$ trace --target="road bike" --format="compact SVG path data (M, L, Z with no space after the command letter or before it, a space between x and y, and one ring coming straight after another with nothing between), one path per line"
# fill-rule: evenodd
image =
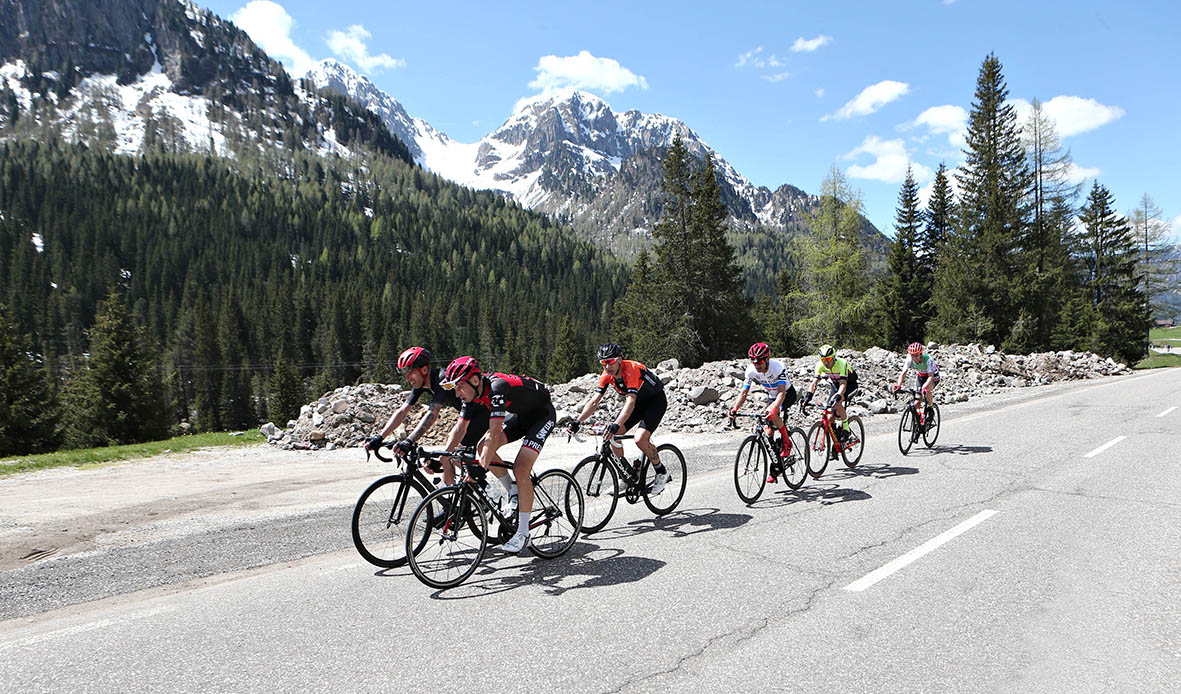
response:
M438 485L438 478L429 478L423 471L441 473L440 455L428 453L419 446L407 453L395 452L395 456L402 467L400 472L379 478L363 491L354 507L351 520L351 533L356 550L369 563L382 568L395 568L407 563L405 536L409 516ZM391 445L387 443L371 451L379 460L387 463L395 460L382 454L381 449ZM370 452L367 448L365 457L368 461Z
M939 435L941 420L941 416L938 406L933 402L929 405L924 405L925 399L921 390L909 389L902 389L894 392L894 397L904 394L909 394L910 400L907 407L903 410L898 429L898 441L899 449L905 456L921 436L927 448L931 448L935 443Z
M682 499L687 481L687 469L684 457L677 447L667 443L656 446L657 455L670 476L663 490L652 494L652 486L656 473L648 457L641 452L638 459L630 463L615 454L611 446L611 439L604 438L599 452L580 461L573 471L574 478L582 489L586 499L586 510L582 532L586 534L597 532L607 525L615 510L620 496L633 505L642 499L650 511L660 517L673 511ZM596 426L590 430L593 435L602 435L606 428ZM634 438L631 434L611 437L617 442ZM580 442L586 439L575 434L569 435Z
M834 410L839 398L835 392L823 407L821 418L810 426L807 436L809 448L808 469L813 478L819 478L826 468L829 460L835 460L839 456L847 467L854 468L859 464L863 453L864 435L864 426L859 416L850 416L846 417L849 427L843 441L837 437ZM846 400L854 396L858 391L846 394ZM801 405L802 410L808 405ZM812 406L820 406L810 402Z
M456 484L440 488L425 497L411 516L404 542L411 570L422 583L434 588L450 588L458 585L471 576L481 563L490 540L495 544L504 544L517 532L518 516L516 508L501 509L499 502L489 497L485 489L488 479L485 469L475 462L473 456L464 454L463 458L466 474ZM563 470L554 469L531 475L534 492L533 509L529 524L529 549L540 558L553 558L564 554L574 545L582 526L584 504L582 492L572 476ZM487 531L492 520L499 524L499 532L494 536ZM499 468L512 469L508 463L491 463Z
M740 444L735 462L734 478L736 490L741 500L750 505L758 500L764 490L769 472L777 478L781 478L790 489L800 489L808 476L808 440L804 431L796 426L788 429L790 452L786 457L779 456L781 445L779 437L774 435L768 436L766 430L771 424L766 414L736 413L730 416L731 426L737 428L735 417L753 418L755 422L751 433Z

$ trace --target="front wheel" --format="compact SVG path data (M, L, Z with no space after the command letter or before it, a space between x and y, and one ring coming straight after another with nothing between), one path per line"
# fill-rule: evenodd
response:
M917 438L915 428L917 425L917 420L914 414L914 407L908 406L903 411L900 419L898 433L898 444L900 452L906 456Z
M460 584L474 573L481 561L487 546L488 538L486 513L473 495L462 486L451 486L439 489L427 496L411 516L406 541L409 564L416 577L423 583L434 588L449 588ZM411 553L410 548L423 545L422 551Z
M810 427L807 438L808 442L808 456L807 465L809 474L816 479L820 478L827 466L832 444L826 428L823 421L817 421Z
M555 469L544 472L534 480L534 506L529 526L530 541L529 545L533 553L542 558L554 558L566 553L574 545L581 529L584 513L584 496L575 478L564 470Z
M430 491L417 480L402 474L396 474L381 478L372 483L360 496L354 508L351 521L351 533L356 549L365 560L378 567L391 568L402 566L407 560L405 540L410 516ZM421 551L423 544L413 546L415 552ZM427 509L426 513L438 512L437 509Z
M926 427L923 432L923 436L924 442L928 448L932 447L938 438L940 430L941 418L941 414L937 405L933 403L927 407L927 416Z
M860 417L852 416L847 418L848 426L846 439L841 448L841 455L845 465L849 468L853 468L858 465L862 457L864 445L864 427Z
M765 447L761 444L759 435L751 435L742 441L739 447L735 462L734 479L736 490L740 498L744 503L751 504L758 500L765 487L768 470L768 457Z
M681 451L671 444L662 444L656 448L659 461L664 466L669 477L663 489L657 493L651 492L656 474L654 468L646 458L641 473L643 477L642 494L644 502L651 512L658 516L666 515L674 510L682 499L687 483L687 467Z
M584 499L584 510L581 531L584 535L600 531L609 521L615 510L619 495L619 479L614 467L595 454L581 461L573 470L573 476L582 491Z
M783 479L789 488L795 490L800 488L806 480L808 472L809 449L807 437L803 430L797 427L789 428L790 453L785 457L780 458L783 469Z

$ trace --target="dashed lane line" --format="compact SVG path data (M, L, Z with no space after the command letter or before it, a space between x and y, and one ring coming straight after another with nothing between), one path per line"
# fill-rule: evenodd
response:
M1083 456L1085 458L1091 458L1098 455L1119 443L1128 437L1121 435L1091 451Z
M1177 406L1172 406L1155 416L1159 418L1166 416L1176 410L1177 410Z
M845 587L844 591L861 592L894 573L900 570L930 552L983 522L998 512L994 510L984 510L972 517L870 573Z

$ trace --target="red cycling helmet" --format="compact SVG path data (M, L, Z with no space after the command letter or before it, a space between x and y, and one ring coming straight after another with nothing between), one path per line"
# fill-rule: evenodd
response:
M474 357L468 356L463 356L453 360L446 368L441 378L441 383L445 388L450 389L455 387L459 383L474 375L479 375L481 372L478 362Z
M430 353L423 348L415 346L409 348L402 352L397 361L397 367L399 371L404 374L408 369L425 366L429 366L430 360Z
M916 356L921 355L924 351L924 347L921 343L915 342L909 345L907 350L908 354Z
M769 347L766 343L758 342L751 346L748 351L748 357L753 361L758 361L766 359L769 357L770 351Z

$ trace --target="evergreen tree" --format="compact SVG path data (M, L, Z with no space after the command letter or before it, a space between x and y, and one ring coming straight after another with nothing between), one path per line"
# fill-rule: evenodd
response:
M934 179L931 196L928 200L924 231L920 238L918 254L919 258L918 279L922 294L925 298L924 315L930 317L935 313L936 307L931 299L933 291L936 270L943 257L943 250L951 231L952 222L956 214L955 200L945 164L941 162Z
M89 357L84 366L74 377L69 405L69 443L78 446L125 444L160 439L167 431L167 412L159 371L141 330L136 327L127 313L118 294L113 291L100 306L90 337Z
M1096 181L1080 214L1083 230L1083 262L1086 269L1088 297L1094 310L1095 320L1091 333L1091 349L1097 353L1117 358L1132 365L1146 354L1148 317L1143 289L1137 271L1140 254L1135 233L1125 218L1115 212L1113 195Z
M925 322L925 312L926 299L919 274L920 261L918 257L921 232L921 214L919 210L918 188L909 165L906 177L899 194L895 225L895 238L888 257L888 274L881 294L883 305L883 319L886 346L896 348L913 341L921 341Z
M1130 223L1135 233L1140 251L1138 272L1150 311L1150 317L1165 317L1170 315L1173 308L1169 301L1169 293L1177 291L1176 278L1181 269L1181 258L1177 245L1169 242L1171 223L1163 219L1161 210L1146 192L1130 215Z
M563 316L559 322L555 345L553 351L548 360L548 368L545 378L554 383L565 383L588 372L587 345L572 321L567 316Z
M60 441L60 409L56 393L45 369L39 366L30 353L25 339L15 333L7 318L7 309L0 304L0 457L29 454L54 449Z
M306 391L298 371L284 355L280 354L268 383L268 419L280 427L285 427L288 420L295 419L306 400Z
M243 429L253 426L255 417L250 374L247 370L246 353L246 341L241 313L236 301L232 298L223 301L218 323L218 346L222 359L223 375L219 403L219 409L222 426L228 429Z
M1028 208L1025 197L1031 185L1015 110L1007 101L1008 94L1000 61L992 53L982 62L968 124L966 158L957 177L960 192L956 219L936 275L933 296L937 311L932 323L933 337L944 342L981 339L999 343L1009 338L1020 294L1019 255L1027 227ZM1018 323L1028 324L1027 316L1017 316Z

